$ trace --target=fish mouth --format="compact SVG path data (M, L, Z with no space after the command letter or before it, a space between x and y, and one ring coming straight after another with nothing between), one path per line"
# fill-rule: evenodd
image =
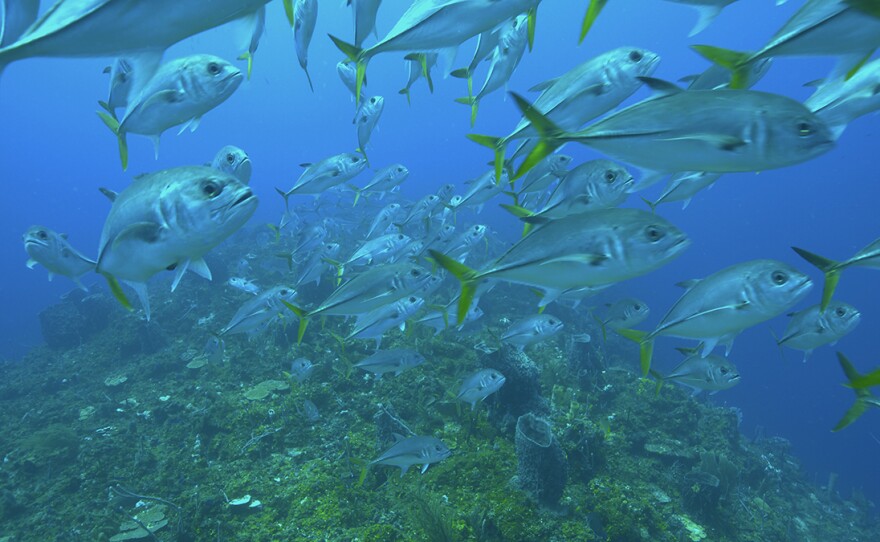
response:
M246 189L242 195L231 203L229 207L232 208L244 203L255 197L253 193L250 189Z
M43 247L49 247L48 243L44 241L34 237L29 237L24 240L24 244L26 248L30 246L35 245Z
M800 283L795 286L794 290L796 294L800 294L805 293L812 288L813 284L812 280L808 277L805 277Z

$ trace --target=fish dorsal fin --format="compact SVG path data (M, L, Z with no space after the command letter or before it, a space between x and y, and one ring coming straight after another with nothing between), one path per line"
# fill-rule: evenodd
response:
M685 356L689 356L695 354L699 351L702 346L702 343L695 347L678 347L675 349Z
M111 202L115 202L118 196L118 193L110 189L104 187L100 187L99 190L102 194L108 198Z
M702 279L692 279L676 283L676 285L687 290L691 289L701 282Z
M699 17L697 22L688 35L688 37L692 37L706 28L721 12L723 5L711 4L700 5L698 4L690 4L698 11Z
M558 78L553 78L537 84L528 89L531 92L542 92L554 85L558 80Z

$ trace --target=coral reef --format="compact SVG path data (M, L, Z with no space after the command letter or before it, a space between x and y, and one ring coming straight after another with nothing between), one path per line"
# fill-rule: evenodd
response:
M540 418L530 412L518 418L515 437L517 461L518 485L535 497L538 502L545 505L555 505L562 496L568 477L568 466L567 457L553 434L550 424L546 419Z

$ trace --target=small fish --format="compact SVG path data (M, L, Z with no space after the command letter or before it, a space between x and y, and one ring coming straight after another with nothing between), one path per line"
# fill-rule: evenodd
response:
M635 298L623 298L611 304L606 304L607 309L602 319L596 318L602 329L603 339L607 339L607 328L614 330L630 328L634 328L644 321L648 316L650 312L649 306L643 301Z
M681 363L665 376L656 371L650 373L658 380L658 389L666 381L676 382L693 389L695 394L705 391L715 392L731 388L740 382L740 375L735 365L730 362L724 357L713 354L704 357L700 355L697 349L678 349L687 356Z
M831 128L834 138L838 139L850 122L857 118L876 111L880 108L880 59L867 63L856 73L850 77L842 77L822 83L813 95L805 101L805 105L811 110Z
M210 364L217 364L223 361L225 349L225 342L219 336L211 335L208 339L203 350Z
M682 172L672 175L660 196L653 202L644 200L654 212L659 204L676 201L683 201L683 209L687 207L693 196L700 191L710 187L722 176L718 173L698 172ZM634 190L639 190L645 186L638 186Z
M128 152L126 133L146 135L152 140L156 157L158 157L160 135L171 127L184 124L179 133L188 128L193 131L197 128L202 116L228 99L241 84L243 77L239 70L224 60L212 55L198 54L173 60L163 64L137 95L130 97L128 107L120 121L111 112L99 111L98 115L117 137L123 169L128 169Z
M110 82L107 103L110 109L115 109L127 106L129 97L134 81L132 64L126 58L116 58L112 65L105 68L104 73L110 74Z
M352 153L341 153L324 159L316 163L301 164L306 168L290 190L284 191L276 187L276 191L285 199L285 208L289 208L289 196L294 195L310 195L317 196L329 189L348 182L361 173L367 166L365 158Z
M516 196L521 197L525 194L533 192L538 192L542 193L552 186L555 182L566 175L568 171L568 167L574 159L570 156L561 154L553 154L548 156L521 178L520 182L520 186Z
M362 188L355 188L356 194L354 205L356 205L360 196L364 193L378 193L381 200L386 193L397 191L402 183L409 177L409 171L404 165L397 163L378 170L371 180Z
M662 335L703 340L702 355L707 357L718 343L726 345L728 353L736 336L745 329L763 322L783 313L802 299L813 286L810 278L787 264L776 260L762 259L744 262L727 267L703 279L696 279L679 284L688 289L673 305L654 330L647 332L625 329L616 330L624 337L640 344L641 364L643 375L647 375L650 368L654 338Z
M298 414L304 418L307 422L316 422L321 418L320 413L316 405L311 401L307 399L304 399L301 404L296 404L295 406Z
M402 332L405 328L405 321L415 314L423 305L424 301L421 297L409 296L398 300L386 306L378 308L371 312L359 315L353 329L345 339L375 339L377 350L380 346L382 338L385 332L398 326Z
M564 325L560 319L547 313L544 313L519 320L511 324L502 336L501 341L515 346L521 352L525 347L545 340L557 334L563 329Z
M189 166L168 169L136 178L126 189L117 194L105 189L104 193L114 202L104 224L100 239L96 271L105 276L115 297L127 307L131 307L117 282L122 281L134 288L149 320L150 313L146 285L148 279L163 270L175 270L172 292L186 271L190 270L210 280L211 273L203 258L205 254L243 226L256 210L258 201L249 188L234 177L207 167Z
M473 411L477 403L486 399L485 398L499 390L507 380L499 371L492 369L483 369L471 375L464 380L459 390L457 398L471 405Z
M310 75L308 71L308 50L315 28L318 12L318 0L295 0L293 7L291 24L294 30L294 36L298 61L306 76L311 90L315 92Z
M408 79L405 87L397 92L406 97L408 104L411 104L411 97L410 90L413 84L421 78L425 78L430 92L433 93L434 88L431 73L437 62L439 54L435 53L412 53L404 57L408 64Z
M860 323L860 312L853 306L843 302L832 300L826 310L821 310L820 305L814 305L802 311L790 313L791 319L782 337L777 340L777 344L804 351L804 361L806 361L815 348L827 344L835 344L838 340L852 331Z
M246 50L237 59L247 61L247 77L250 81L252 71L254 55L259 45L260 40L264 32L265 28L266 11L264 6L262 6L252 14L246 17L242 20L243 36L241 48Z
M48 271L48 275L50 282L56 274L68 277L83 291L89 291L81 282L80 278L84 275L95 270L96 262L84 256L70 245L65 234L60 234L48 228L41 226L31 226L23 236L24 247L29 257L26 264L31 270L36 264L43 265Z
M358 110L353 123L357 125L358 149L366 157L366 147L377 124L380 118L384 108L384 98L381 96L373 96L364 101Z
M842 271L850 267L865 267L873 269L880 269L880 237L867 245L850 258L842 261L831 260L797 247L791 247L799 255L824 273L824 282L821 306L822 312L828 307L840 278Z
M509 185L509 180L507 171L502 171L501 177L495 177L495 170L490 170L479 177L468 182L469 187L467 192L463 196L456 204L454 209L457 210L466 206L475 208L475 210L478 214L482 209L484 204L493 198L501 194Z
M248 294L257 295L260 293L260 288L253 281L240 277L230 277L227 282L230 286Z
M323 274L328 271L335 269L335 266L329 264L329 261L336 261L341 246L337 243L324 243L318 251L300 267L300 275L297 281L297 286L302 286L309 283L314 282L319 285Z
M252 173L252 166L248 154L243 150L237 147L230 145L226 145L219 150L215 156L211 164L212 168L228 173L236 177L244 184L249 184Z
M388 350L380 350L353 366L374 374L379 378L384 374L393 372L396 377L407 370L420 365L425 362L425 358L416 351L409 349L392 349Z
M873 371L867 375L863 375L858 372L849 360L841 353L837 351L837 356L840 364L848 381L848 385L853 388L856 395L856 400L852 407L845 413L843 417L832 430L836 432L846 427L852 423L863 414L870 407L875 407L880 408L880 400L872 394L868 387L880 384L880 369Z
M451 452L447 446L437 438L425 436L413 436L405 438L396 434L397 442L375 460L371 461L369 465L379 464L400 467L402 477L412 465L422 465L421 473L424 474L430 464L438 462L450 456Z
M393 233L370 239L362 244L347 261L340 263L339 268L339 276L342 277L345 266L356 266L369 265L395 261L402 252L404 248L411 244L413 240L407 235L400 233Z
M218 334L225 335L241 333L252 334L258 333L264 330L281 316L284 310L283 302L291 302L297 295L296 289L286 286L276 286L265 291L244 303L233 316L229 323Z
M353 98L356 96L356 64L348 60L344 60L337 63L337 72L342 82L350 91ZM360 106L360 102L356 105Z
M300 384L309 378L314 370L314 364L309 359L300 357L295 359L291 363L290 376Z

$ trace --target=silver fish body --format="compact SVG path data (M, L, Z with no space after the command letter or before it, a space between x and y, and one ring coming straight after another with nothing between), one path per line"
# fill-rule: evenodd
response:
M366 151L366 147L377 124L381 116L384 109L384 98L381 96L372 96L365 100L358 110L353 122L356 124L357 130L358 147L362 153Z
M352 153L342 153L324 159L314 164L309 164L291 189L285 192L278 190L286 200L292 195L318 195L329 189L347 182L359 175L366 167L366 162L363 157Z
M511 324L502 336L501 341L515 346L518 350L522 351L525 347L547 339L557 334L563 329L564 325L560 319L547 313L540 314L525 318Z
M828 344L832 344L852 331L860 323L860 312L850 304L838 301L832 300L823 312L818 304L801 311L790 314L791 318L784 333L776 342L781 345L804 351L805 362L815 348Z
M96 262L86 257L70 245L65 235L42 226L31 226L23 236L24 247L29 257L26 265L30 268L37 264L43 265L47 269L50 282L55 274L66 276L75 282L80 289L87 291L86 287L80 282L80 278L87 273L94 271Z
M381 339L386 332L396 327L403 331L405 327L405 322L423 306L424 300L420 297L410 295L385 306L376 309L370 312L359 315L353 329L346 339L376 339L377 350L381 344Z
M314 371L315 365L307 358L300 357L292 361L290 372L291 377L299 383L302 383L308 379Z
M252 173L252 165L248 155L243 149L230 145L226 145L219 150L213 159L211 165L215 169L228 173L236 177L244 184L249 184Z
M460 387L457 397L458 399L471 404L472 410L475 408L477 402L483 401L487 397L501 389L506 381L504 375L493 369L485 369L477 372L466 378Z
M306 74L310 87L314 90L308 70L308 50L315 28L318 12L318 0L296 0L293 7L293 14L294 36L297 56L299 64Z
M235 313L228 324L220 331L220 335L243 333L250 334L262 331L283 314L285 309L282 301L292 302L297 294L296 290L288 286L276 286L266 290L243 304Z
M626 199L634 183L632 175L623 167L611 161L600 159L586 162L570 170L560 181L544 207L536 215L545 218L560 218L564 216L620 206Z
M355 367L380 376L387 373L392 373L396 376L407 370L420 365L425 362L425 358L420 354L414 350L408 349L390 349L388 350L381 350L353 365Z
M450 456L451 452L447 446L437 438L424 436L413 436L406 438L401 438L392 446L369 464L380 464L394 466L401 468L401 478L412 465L422 465L421 473L424 473L432 463L436 463Z
M690 353L683 361L668 374L661 378L665 381L672 381L694 389L696 393L703 391L715 392L731 388L741 381L740 375L735 365L722 356L713 354L703 357L697 353Z
M805 101L805 105L811 110L831 128L835 138L839 138L846 126L857 118L876 111L880 108L880 60L875 60L863 66L849 78L843 77L822 84L816 92Z

